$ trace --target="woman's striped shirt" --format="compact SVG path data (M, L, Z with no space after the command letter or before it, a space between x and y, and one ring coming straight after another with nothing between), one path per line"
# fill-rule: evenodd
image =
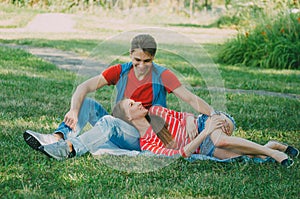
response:
M145 150L150 151L156 154L161 154L171 156L178 154L185 157L185 154L183 149L185 145L187 145L190 141L190 140L186 131L186 120L187 116L195 116L189 113L183 112L179 112L172 110L159 106L152 106L149 110L149 114L156 115L164 119L168 127L168 129L172 136L176 144L172 149L166 148L161 140L157 136L150 125L143 137L140 138L140 142L141 150ZM199 153L199 149L197 149L195 153ZM193 121L197 124L196 120Z

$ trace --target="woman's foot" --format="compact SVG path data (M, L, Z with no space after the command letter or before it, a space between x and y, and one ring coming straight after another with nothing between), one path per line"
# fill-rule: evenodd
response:
M277 161L279 163L283 165L283 164L287 164L282 162L286 162L289 158L288 155L282 152L277 150L271 149L272 150L274 151L271 153L271 157Z
M268 142L265 146L272 149L278 150L284 152L288 155L293 158L297 158L299 155L299 150L296 148L292 146L288 145L284 143L279 142L274 140L272 140Z

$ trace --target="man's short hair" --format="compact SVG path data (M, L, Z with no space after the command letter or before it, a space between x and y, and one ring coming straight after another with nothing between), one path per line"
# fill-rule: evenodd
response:
M148 52L151 56L155 56L157 48L157 44L155 40L151 35L147 34L139 34L132 39L131 43L131 47L130 51L131 53L136 49L141 49L145 52Z

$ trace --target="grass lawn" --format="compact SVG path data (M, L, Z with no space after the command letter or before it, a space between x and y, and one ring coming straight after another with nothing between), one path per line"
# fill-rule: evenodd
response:
M1 156L0 177L0 198L140 198L271 198L298 198L300 193L299 185L300 173L299 159L295 159L293 168L287 169L275 163L256 164L252 163L217 163L208 161L188 162L183 159L175 160L158 170L147 172L130 172L125 170L115 169L114 165L124 165L123 168L135 165L142 165L146 167L157 162L166 160L149 159L142 157L118 157L106 155L97 160L88 154L82 157L70 159L66 161L57 161L46 157L28 147L22 137L24 130L29 129L45 133L51 133L62 120L64 115L68 110L71 96L75 86L76 74L58 69L55 65L46 62L21 50L14 50L0 46L0 81L1 87L0 116L0 152ZM300 107L299 98L287 98L247 93L234 93L226 93L226 108L236 118L238 129L235 134L263 144L270 140L274 139L291 144L299 148L300 126ZM257 69L222 65L218 67L226 88L235 89L247 89L262 90L295 94L300 95L300 71ZM39 45L48 46L70 50L75 42L78 48L76 51L85 54L89 54L89 50L95 46L97 41L32 41L25 40L21 42L31 45ZM188 83L193 86L205 87L203 79L183 64L178 70L184 76L189 76ZM108 87L96 93L95 98L101 101L110 111L110 100L112 87ZM157 62L169 64L176 63L181 63L182 59L162 51L157 58ZM211 100L206 89L197 89L193 91L210 103ZM169 97L170 108L179 108L175 98ZM212 56L217 44L204 46Z

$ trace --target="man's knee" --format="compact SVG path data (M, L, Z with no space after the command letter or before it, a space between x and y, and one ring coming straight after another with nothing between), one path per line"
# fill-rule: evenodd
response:
M87 97L85 99L84 97L83 104L91 104L94 103L92 104L97 103L94 99Z
M100 122L101 121L106 123L112 125L116 122L115 121L116 118L110 115L104 115L104 116L100 118L98 122Z

